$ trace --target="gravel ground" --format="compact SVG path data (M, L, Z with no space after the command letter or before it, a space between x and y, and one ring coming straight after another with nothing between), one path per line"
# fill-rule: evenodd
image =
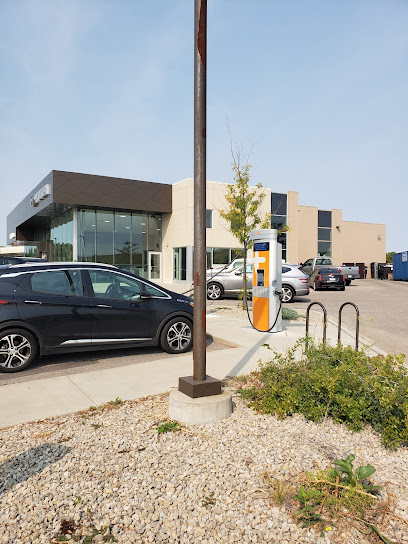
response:
M358 543L379 542L376 536L367 537L351 526L335 527L323 539L310 530L299 527L285 508L274 506L262 473L269 471L280 479L293 478L303 471L326 467L336 458L344 458L350 453L355 453L359 464L372 464L376 467L375 482L384 485L395 498L395 514L407 520L406 526L395 518L386 523L386 536L394 542L408 543L408 493L407 489L408 457L406 447L391 453L382 447L378 435L369 428L357 434L329 421L323 426L308 422L298 415L280 422L271 416L257 414L234 395L235 408L231 418L210 425L184 427L178 432L157 435L157 426L168 417L168 395L164 394L105 408L16 426L0 431L0 544L51 543L61 541L61 533L71 529L74 535L93 536L86 542L155 543L274 543L278 544L299 543Z

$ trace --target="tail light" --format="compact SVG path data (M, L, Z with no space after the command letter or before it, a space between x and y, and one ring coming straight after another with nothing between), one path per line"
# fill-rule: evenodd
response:
M342 278L343 276L343 282L345 282L345 276L343 274Z
M318 281L321 281L322 280L322 276L320 275L319 274Z
M306 283L304 284L309 283L309 279L307 278L300 278L300 282L304 283Z
M8 303L8 301L6 300L0 300L0 305L4 305Z

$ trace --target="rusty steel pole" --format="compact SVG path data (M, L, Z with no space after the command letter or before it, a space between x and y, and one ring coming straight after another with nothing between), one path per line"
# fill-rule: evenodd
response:
M194 23L195 27L194 40L194 180L194 261L193 265L194 281L194 311L193 342L193 376L179 377L179 391L193 398L197 398L221 394L221 381L210 376L206 375L206 59L207 25L207 0L195 0Z
M207 0L195 0L195 30L194 39L195 43L194 62L194 261L193 265L194 277L194 318L193 341L193 378L200 381L206 379L206 64L207 42Z

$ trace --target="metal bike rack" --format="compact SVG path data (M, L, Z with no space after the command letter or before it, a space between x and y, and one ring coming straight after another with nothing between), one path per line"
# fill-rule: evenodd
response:
M353 303L351 302L346 302L341 305L341 306L339 310L338 325L338 343L340 343L341 339L341 326L342 312L343 308L347 305L350 305L354 307L356 311L356 336L355 341L356 339L355 351L358 351L359 339L359 327L360 323L359 318L360 315L358 307Z
M307 307L306 314L306 338L308 338L309 334L309 314L310 310L313 305L317 305L320 306L323 310L324 317L323 320L323 342L325 345L326 341L327 317L327 312L325 307L322 303L318 302L313 302Z

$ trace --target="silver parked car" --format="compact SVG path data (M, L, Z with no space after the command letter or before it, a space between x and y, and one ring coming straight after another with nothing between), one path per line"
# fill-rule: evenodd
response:
M239 263L234 267L234 262L223 271L217 274L217 270L212 269L207 271L207 298L211 300L218 300L224 297L233 296L237 296L240 291L243 287L243 264ZM295 296L309 295L309 276L302 271L299 265L288 264L286 263L282 265L282 288L283 302L292 302ZM248 284L251 289L252 285L253 265L251 260L247 260L247 269L246 274L248 278Z

